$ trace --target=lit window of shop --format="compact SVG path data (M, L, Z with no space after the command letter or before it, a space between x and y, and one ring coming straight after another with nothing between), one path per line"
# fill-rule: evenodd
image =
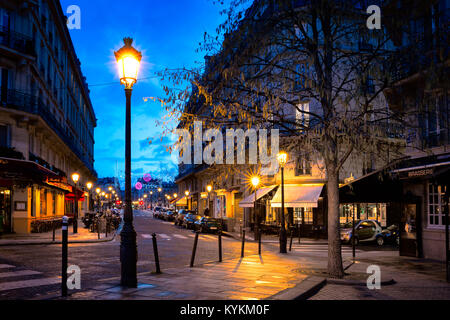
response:
M40 212L41 216L43 216L47 215L47 190L45 189L41 189L40 192Z
M294 208L294 223L297 224L313 224L313 208Z
M428 221L430 226L443 226L445 222L443 206L443 187L435 184L429 184L428 195Z

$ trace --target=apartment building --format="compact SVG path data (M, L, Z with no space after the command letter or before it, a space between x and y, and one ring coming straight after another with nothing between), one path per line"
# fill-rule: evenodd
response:
M84 187L88 181L95 182L98 177L94 169L94 129L96 125L96 118L89 96L89 90L67 28L66 18L58 0L31 0L27 1L5 0L0 3L0 76L1 82L0 109L0 222L4 233L12 232L21 233L37 232L36 226L52 219L66 215L73 215L75 195L79 202L79 209L89 209L88 197ZM80 176L79 186L76 190L70 177L76 171Z
M206 207L208 215L225 220L229 231L240 231L244 228L253 228L259 218L267 230L276 232L280 225L281 207L281 171L276 167L276 173L263 177L261 185L256 192L251 188L245 171L234 170L230 167L226 179L219 178L215 169L205 164L182 164L179 168L179 175L176 180L181 194L188 194L181 202L186 202L189 209L196 210L200 214L204 214ZM318 232L326 237L327 224L326 191L326 177L323 159L318 159L317 155L298 151L290 151L285 170L285 201L286 215L289 225L300 225L303 235L311 235ZM316 124L311 114L320 114L321 107L317 99L302 96L291 99L299 101L296 107L304 112L299 112L294 108L287 107L280 112L284 117L279 123L285 121L295 128L313 128ZM354 153L341 169L340 184L363 176L373 171L381 165L369 155ZM293 92L300 92L307 82L309 76L308 64L292 54L289 64L296 66L296 75L293 79ZM195 115L202 119L214 116L204 100L197 98L195 87L192 97L186 107L186 113ZM266 15L277 14L277 3L270 1L255 1L253 6L246 13L257 20ZM386 205L381 203L366 203L360 214L361 218L374 219L381 218L386 225ZM270 83L273 72L266 72L255 63L250 66L243 66L243 74L258 74L267 79L265 84L267 88L277 86ZM214 61L232 59L223 55L222 57L207 57L206 61L205 74L211 74L210 70L214 70ZM292 131L286 130L280 124L270 127L280 129L280 144L285 146L285 141L292 137ZM355 34L353 39L349 39L342 45L348 45L348 50L360 50L362 44ZM271 51L278 48L261 49L262 55L261 60L269 60L274 56ZM310 4L308 1L292 1L295 10ZM391 134L391 138L400 140L401 133L392 131L393 127L386 127ZM383 96L373 102L387 109L387 104ZM233 36L226 34L226 40L229 47ZM180 129L192 125L187 121L180 124ZM229 50L231 55L238 51L237 47ZM241 121L244 129L247 124L247 118ZM287 56L279 54L280 59L288 60ZM213 186L212 192L208 192L207 186ZM246 145L247 151L254 142ZM342 217L345 221L344 207ZM264 127L264 123L257 124Z

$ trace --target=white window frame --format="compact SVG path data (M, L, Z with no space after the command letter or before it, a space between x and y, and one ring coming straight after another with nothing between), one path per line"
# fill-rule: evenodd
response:
M443 223L444 217L443 198L444 194L442 190L443 186L432 183L428 183L427 188L427 227L430 229L446 229ZM436 216L438 219L438 224L432 223L429 221L432 216L434 223ZM431 193L430 191L431 187L433 188ZM437 195L437 203L435 198ZM438 187L436 192L435 187Z

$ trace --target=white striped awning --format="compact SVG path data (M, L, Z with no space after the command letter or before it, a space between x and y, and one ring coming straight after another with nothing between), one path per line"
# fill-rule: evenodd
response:
M307 185L284 185L284 206L294 208L317 208L320 195L323 189L323 185L315 185L311 186ZM281 208L282 204L281 203L282 196L281 195L281 187L280 187L271 201L271 207Z
M239 203L239 207L244 208L253 208L254 206L255 197L255 193L252 193L244 199ZM263 197L269 193L273 190L278 186L275 185L273 186L262 188L257 190L256 195L257 200L261 199Z

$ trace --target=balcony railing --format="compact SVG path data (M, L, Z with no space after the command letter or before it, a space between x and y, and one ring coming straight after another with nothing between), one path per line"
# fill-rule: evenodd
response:
M36 56L35 47L35 43L32 38L22 34L9 30L2 26L0 26L0 45L2 45L27 55Z
M78 157L85 164L87 168L91 170L95 176L97 175L93 167L87 158L83 153L80 146L66 132L64 128L53 115L49 107L40 99L34 96L15 90L10 89L6 90L1 89L0 102L0 106L18 110L40 116L47 124L64 142Z

